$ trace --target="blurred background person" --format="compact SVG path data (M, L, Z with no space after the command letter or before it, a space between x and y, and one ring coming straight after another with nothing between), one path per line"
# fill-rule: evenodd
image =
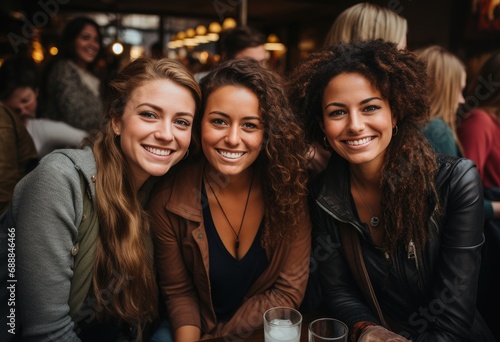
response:
M459 105L464 103L463 91L466 84L466 72L465 65L454 55L441 46L433 45L428 47L416 50L415 52L419 59L426 63L428 76L427 84L427 88L429 92L430 108L430 115L431 119L424 129L424 134L436 152L454 156L462 156L461 146L456 132L457 112Z
M93 72L100 57L102 49L102 36L98 24L91 19L84 17L78 17L67 23L62 34L57 57L48 64L45 69L41 87L41 102L43 113L49 118L66 122L70 125L88 132L97 127L102 116L103 108L101 96L101 81Z
M88 133L84 131L73 127L63 122L42 118L37 118L38 98L38 90L37 69L33 60L27 57L16 56L5 61L0 68L0 100L15 113L19 116L32 138L39 157L41 158L57 148L76 147Z
M335 44L377 39L381 39L398 44L401 49L406 48L407 36L407 20L403 17L388 8L375 4L364 2L352 6L343 11L335 20L326 36L324 46L328 47Z
M254 28L249 26L238 26L233 28L224 30L221 32L219 42L219 50L222 61L239 58L250 58L254 59L264 66L267 66L268 55L264 47L266 41L266 37L261 32ZM195 74L195 78L198 82L203 76L207 75L209 71L204 71Z
M500 340L500 293L497 286L500 282L500 274L498 264L500 257L500 112L500 50L498 50L484 63L478 74L472 81L466 103L472 102L478 106L464 115L457 129L458 135L463 148L464 156L474 161L479 171L484 189L484 195L485 199L491 200L491 208L487 211L484 229L486 241L483 253L483 259L480 276L480 287L478 293L478 307L498 340Z
M38 157L36 151L33 141L18 115L9 110L6 106L0 103L0 213L6 208L12 197L15 186L19 181L23 177L35 167L38 161Z

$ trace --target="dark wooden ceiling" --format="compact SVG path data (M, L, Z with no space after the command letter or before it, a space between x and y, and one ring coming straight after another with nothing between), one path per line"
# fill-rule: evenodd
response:
M221 21L228 16L238 18L238 10L241 0L160 0L66 0L67 4L61 5L61 12L96 12L129 13L156 14L170 16L194 18L208 18ZM339 1L327 0L247 0L247 16L249 22L286 22L313 19L317 17L338 13Z

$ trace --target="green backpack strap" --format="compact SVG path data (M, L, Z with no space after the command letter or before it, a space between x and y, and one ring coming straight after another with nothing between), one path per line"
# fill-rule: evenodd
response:
M87 182L83 174L79 171L83 203L83 214L78 231L77 239L72 251L74 258L73 276L71 280L71 284L69 300L70 315L74 320L79 309L88 295L92 283L94 259L96 248L96 243L99 232L98 220L96 212L93 205L89 189L87 187Z

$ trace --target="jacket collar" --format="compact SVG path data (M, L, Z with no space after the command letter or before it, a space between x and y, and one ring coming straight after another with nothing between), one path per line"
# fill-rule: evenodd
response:
M200 161L192 162L188 162L176 169L174 176L170 178L168 186L170 189L170 195L166 201L165 208L169 211L188 220L198 222L202 222L203 213L202 212L202 201L206 203L206 198L202 199L201 195L202 177L205 163L204 159Z
M350 170L347 161L333 152L327 167L313 182L312 187L312 193L316 203L337 220L354 225L359 230L366 234L367 228L363 226L357 217L350 189Z

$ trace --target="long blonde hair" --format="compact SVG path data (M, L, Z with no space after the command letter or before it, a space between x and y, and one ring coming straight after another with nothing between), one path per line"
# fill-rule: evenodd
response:
M425 48L416 50L415 52L419 59L426 63L428 76L427 87L429 91L430 104L430 114L431 118L442 118L450 127L453 133L454 139L460 150L462 149L457 134L457 113L458 105L457 96L462 90L462 76L466 73L465 65L454 55L441 46L433 45Z
M125 106L133 90L147 82L159 79L167 79L191 91L198 110L201 99L201 92L191 73L180 63L174 60L141 58L132 62L110 83L107 95L107 109L99 131L93 139L92 146L96 161L97 172L96 179L96 204L99 223L99 237L96 252L93 277L93 290L99 310L103 316L116 317L139 328L139 333L145 325L157 317L157 289L151 249L148 245L149 225L147 216L141 205L129 175L130 174L125 157L119 143L112 130L112 118L119 118L123 115ZM114 291L102 291L111 287ZM108 297L112 292L112 298Z
M335 44L378 39L382 39L386 41L397 43L401 42L407 35L407 20L390 9L366 2L357 4L346 9L336 18L329 31L325 40L324 47L328 47Z

